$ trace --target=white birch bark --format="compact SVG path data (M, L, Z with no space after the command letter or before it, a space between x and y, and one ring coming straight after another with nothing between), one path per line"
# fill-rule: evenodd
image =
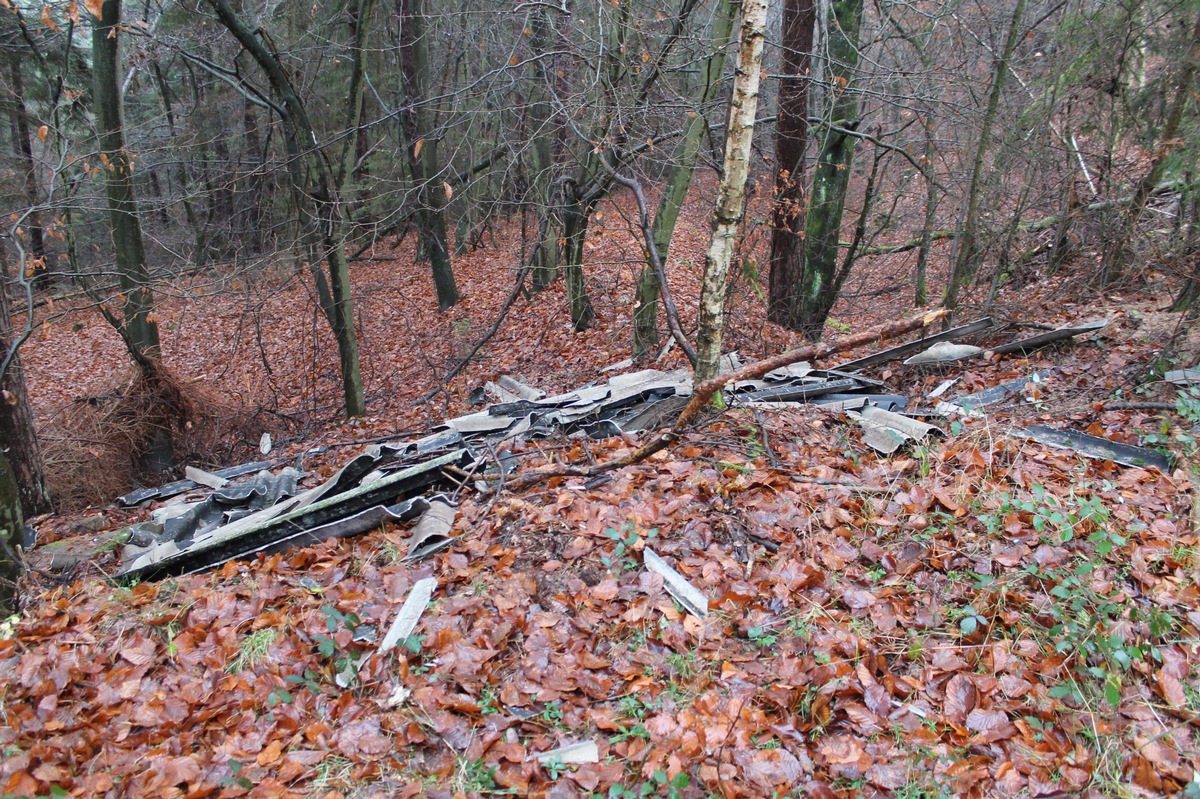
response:
M701 294L695 378L699 382L717 376L721 351L728 272L743 213L755 117L758 102L768 0L742 0L738 58L729 112L723 163L724 170L713 218L712 234L706 258Z

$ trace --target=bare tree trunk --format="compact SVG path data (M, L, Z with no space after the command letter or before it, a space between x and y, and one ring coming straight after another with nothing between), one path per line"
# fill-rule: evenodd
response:
M101 155L106 171L106 187L115 260L122 296L123 323L119 332L132 356L147 374L152 374L161 356L158 329L152 315L154 307L134 186L131 163L125 146L119 82L119 30L121 11L121 0L103 0L99 19L94 23L92 35L96 122Z
M445 211L447 200L443 187L435 178L439 171L437 139L433 137L428 102L429 59L426 38L423 0L396 0L401 29L401 60L407 107L402 116L409 146L409 167L413 181L417 188L418 226L425 251L430 260L440 310L444 311L458 303L459 299L447 243Z
M206 0L216 13L221 24L227 28L266 74L274 93L282 103L278 110L284 124L294 192L298 200L306 196L312 203L315 219L304 225L306 242L312 251L321 253L328 263L330 303L327 314L338 345L346 416L362 416L366 411L352 303L348 260L344 251L348 225L344 206L337 193L336 176L326 155L317 144L317 138L306 109L278 58L264 43L235 13L228 0Z
M1193 262L1192 270L1172 305L1171 310L1185 313L1190 320L1200 316L1200 186L1197 186L1197 176L1191 172L1185 177L1186 187L1182 193L1180 204L1180 214L1181 218L1190 213L1182 231L1182 259L1185 263L1190 258Z
M1197 17L1185 61L1176 81L1174 95L1160 137L1160 143L1151 160L1151 166L1139 184L1132 200L1125 209L1121 220L1120 233L1107 249L1101 264L1100 279L1102 285L1110 286L1121 278L1133 254L1132 243L1137 226L1152 192L1160 183L1165 172L1169 156L1184 143L1182 139L1177 138L1185 109L1192 97L1195 74L1200 57L1200 16Z
M731 40L734 21L737 14L738 0L721 0L715 11L710 36L711 55L706 59L702 68L702 84L697 106L676 149L673 161L653 224L653 239L661 265L665 267L669 246L679 214L691 184L700 150L708 133L707 105L715 98L720 87L727 59L726 51ZM654 265L648 262L639 278L634 313L633 355L638 356L658 345L657 319L658 297L662 288Z
M530 11L530 46L535 62L530 66L533 81L527 124L532 141L530 148L530 164L533 174L531 179L534 198L538 205L538 219L552 215L555 202L555 184L553 146L557 131L552 123L553 111L549 98L551 77L546 61L550 47L550 25L545 8L539 5ZM540 289L550 284L558 274L559 248L555 226L538 224L538 229L546 231L536 253L536 262L533 273L534 289Z
M830 84L827 94L832 107L825 117L831 121L825 129L813 176L805 225L804 267L798 290L798 329L811 340L819 339L829 312L837 297L849 269L838 270L837 261L839 240L856 138L851 133L859 125L857 92L850 89L858 64L858 38L864 0L832 0L829 5L827 32Z
M23 162L26 201L31 209L36 209L40 202L36 163L34 156L20 61L15 52L10 57L14 119L17 149ZM46 247L46 232L39 212L34 210L29 214L27 227L31 254L36 262L36 268L44 273L51 271L50 254Z
M926 177L926 200L924 221L915 272L914 305L919 308L927 303L927 265L933 236L938 204L938 193L937 182L934 178L934 159L936 152L932 119L926 116L924 127L926 139L924 152L925 160L929 173Z
M45 480L41 455L33 414L17 349L24 337L16 335L13 325L8 290L9 270L5 254L0 241L0 456L7 455L16 484L16 490L20 505L27 517L51 511L50 495ZM26 291L27 302L32 299L31 292ZM27 289L29 284L21 281Z
M1011 59L1019 40L1021 23L1025 11L1027 0L1017 0L1002 53L995 65L989 96L974 160L972 174L968 189L967 206L962 228L957 241L958 252L952 270L943 303L947 308L955 308L959 288L974 279L982 256L977 239L978 235L980 205L984 189L984 169Z
M15 479L12 467L2 451L0 451L0 613L7 615L17 611L17 584L22 571L21 563L15 558L16 547L23 539L24 523Z
M800 330L802 325L801 292L804 271L806 202L804 180L804 158L808 140L808 114L811 55L818 4L813 0L784 0L782 34L783 61L779 86L779 118L776 124L776 204L773 211L768 304L768 320L792 330Z
M758 102L768 0L743 0L737 67L730 103L723 161L724 169L713 217L712 234L707 254L701 292L697 348L698 363L694 374L697 382L712 379L718 374L723 333L727 278L744 209L745 189L748 176L754 125Z

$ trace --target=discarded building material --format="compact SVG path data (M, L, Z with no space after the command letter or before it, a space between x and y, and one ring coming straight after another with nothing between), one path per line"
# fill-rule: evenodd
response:
M840 371L851 372L871 366L905 357L927 348L932 344L945 341L953 341L959 338L988 329L994 324L990 316L973 322L932 335L926 336L911 342L893 347L861 358L839 364L835 368Z
M679 441L717 394L730 384L743 380L758 379L769 372L799 361L825 357L876 341L893 338L928 326L944 318L948 312L943 308L915 318L900 320L826 343L810 344L752 363L689 387L691 395L688 403L669 427L652 436L636 449L613 459L585 467L554 465L528 471L505 483L511 490L522 490L551 477L567 476L594 477L609 471L640 462Z
M1084 322L1074 326L1056 329L1006 344L991 348L992 352L999 354L1006 354L1018 352L1029 352L1058 341L1085 333L1095 332L1109 325L1109 319L1098 319Z
M942 364L955 362L979 355L985 351L981 348L971 345L961 344L950 342L939 342L927 349L907 359L903 363L909 366Z
M701 618L708 616L708 598L694 587L681 575L648 547L643 550L643 561L646 569L662 576L664 581L664 587L671 596L676 599L687 612Z
M543 765L554 763L565 765L572 764L587 764L599 762L599 753L597 745L594 741L583 741L558 747L554 749L532 755L537 762Z
M1166 381L1176 385L1184 385L1200 383L1200 368L1191 368L1189 369L1172 370L1165 373L1164 378Z
M1016 379L1002 383L979 392L939 404L939 410L946 412L971 412L978 409L1015 396L1023 392L1029 383L1037 384L1045 381L1057 372L1054 368L1037 371L1026 377Z
M1173 467L1173 458L1155 450L1120 443L1072 430L1058 429L1042 425L1028 425L1017 433L1038 442L1054 447L1072 450L1088 458L1112 461L1119 464L1132 467L1154 467L1164 472L1170 472Z
M199 485L217 489L223 488L230 481L213 473L191 466L185 466L185 479L196 483Z
M927 396L931 399L936 399L940 397L948 390L961 380L961 376L942 381L934 390L932 390Z
M742 367L735 352L721 357L723 375L694 389L689 370L660 371L651 369L610 377L606 382L550 397L509 377L496 381L495 391L513 399L446 422L445 429L408 443L373 445L316 488L297 493L298 472L288 468L276 476L264 471L252 478L226 484L205 472L192 473L203 482L222 486L200 501L161 507L131 545L120 577L144 579L210 568L228 560L365 532L385 522L417 520L406 560L424 557L449 544L457 510L445 497L427 494L434 486L458 487L474 477L480 461L469 447L484 440L492 451L504 439L555 434L613 435L628 431L687 426L717 392L729 388L728 398L736 402L788 399L820 399L860 407L870 399L892 408L903 408L905 397L877 394L885 388L882 382L843 372L814 370L801 361L902 334L938 321L944 310L878 328L829 344L814 345ZM673 595L693 613L707 614L707 599L652 553L647 554L647 567L659 569ZM679 429L656 437L627 457L634 461L678 438ZM164 497L197 486L194 480L138 494L135 501ZM256 464L214 473L224 479L268 464ZM504 484L519 489L525 476L518 475ZM498 473L506 472L505 456L499 456Z
M437 585L437 578L429 577L417 581L410 590L399 612L379 646L377 652L382 656L409 638L431 600L433 592Z
M196 489L199 484L192 480L186 479L153 488L146 488L135 491L118 498L116 502L125 507L132 507L152 499L163 500ZM255 472L270 468L271 462L254 462L216 470L213 474L220 478L231 479Z
M847 411L847 415L857 421L863 428L862 442L883 455L890 455L910 441L921 441L936 432L941 433L940 428L867 404L859 412Z
M845 392L852 389L860 388L861 384L852 379L836 379L832 380L822 380L795 382L772 388L767 388L742 394L736 395L738 400L762 402L767 401L790 401L805 400L837 392Z
M227 524L173 536L165 535L159 542L122 569L118 576L148 579L162 574L199 571L228 560L301 542L311 543L316 529L332 535L340 534L335 523L377 506L388 506L413 496L430 485L452 482L443 470L448 467L466 467L475 460L467 449L459 449L416 465L366 481L380 467L398 459L405 448L373 447L320 486Z
M501 402L512 402L522 400L532 401L541 399L547 396L545 392L523 383L508 375L502 375L494 382L489 381L485 386L485 391Z
M449 544L452 540L450 533L459 511L446 499L439 498L430 502L427 508L418 520L412 531L409 549L404 560L416 560L427 556Z

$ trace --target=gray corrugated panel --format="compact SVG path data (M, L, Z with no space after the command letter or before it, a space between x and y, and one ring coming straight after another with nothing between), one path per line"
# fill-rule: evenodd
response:
M900 345L851 361L835 365L837 370L852 372L873 365L901 358L924 349L933 344L942 341L951 341L961 337L988 329L993 325L992 317L985 317L981 319L937 334L926 336L915 341Z
M1017 352L1028 352L1057 341L1084 333L1092 332L1105 328L1109 323L1109 319L1099 319L1082 323L1076 326L1061 328L1022 339L1003 345L991 348L994 353L1005 354Z
M1053 447L1070 449L1090 458L1105 460L1132 467L1154 467L1164 472L1169 472L1173 466L1173 459L1158 451L1120 443L1072 430L1057 429L1042 425L1030 425L1015 433Z

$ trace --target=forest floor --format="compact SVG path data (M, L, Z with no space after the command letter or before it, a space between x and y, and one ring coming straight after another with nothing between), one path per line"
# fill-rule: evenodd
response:
M6 624L0 646L0 795L116 797L670 796L1131 797L1200 793L1194 770L1200 759L1200 550L1194 469L1200 401L1184 397L1175 409L1108 409L1110 402L1177 403L1177 390L1160 376L1200 352L1195 333L1168 312L1170 281L1150 273L1123 294L1102 296L1086 287L1087 253L1069 274L1002 287L990 312L1002 324L983 344L1037 332L1020 326L1111 319L1097 334L1027 356L990 356L936 371L891 364L869 371L918 405L945 377L963 377L951 394L965 394L1051 366L1059 372L982 416L940 422L948 435L884 458L869 450L840 416L816 409L734 410L712 418L671 449L598 482L559 478L523 492L461 496L455 544L420 564L403 564L405 526L157 582L118 586L112 531L149 514L100 506L36 520L42 537L31 563L44 569L55 546L100 550L62 574L33 574L23 616ZM572 333L561 282L518 304L477 361L425 404L416 404L488 327L511 287L521 242L501 239L455 261L464 302L439 316L426 266L414 263L410 241L353 267L370 416L338 422L336 356L303 277L198 275L159 294L167 366L206 403L208 416L238 415L204 466L252 459L262 432L275 434L280 464L321 445L304 467L318 481L372 440L423 436L438 420L465 412L470 391L506 372L553 393L599 379L600 368L627 357L636 252L616 205L602 207L590 234L588 278L599 319L588 333ZM81 398L111 396L125 367L119 344L96 313L58 306L23 351L32 396L53 451ZM1064 425L1131 444L1169 442L1180 456L1172 474L1092 460L1006 434L1027 421ZM834 314L829 336L910 313L908 258L863 265ZM795 338L766 323L753 273L745 270L733 282L729 342L747 358L778 352ZM354 631L388 625L415 581L433 575L439 583L412 647L380 657ZM691 330L708 223L699 215L682 219L673 250L672 284ZM684 614L640 561L648 544L711 599L706 619ZM525 448L526 468L546 459L613 458L638 443L630 437L583 443L573 438ZM95 441L61 462L103 490L104 442ZM536 753L587 740L598 746L598 763L537 763ZM346 688L335 679L352 663L357 673Z

